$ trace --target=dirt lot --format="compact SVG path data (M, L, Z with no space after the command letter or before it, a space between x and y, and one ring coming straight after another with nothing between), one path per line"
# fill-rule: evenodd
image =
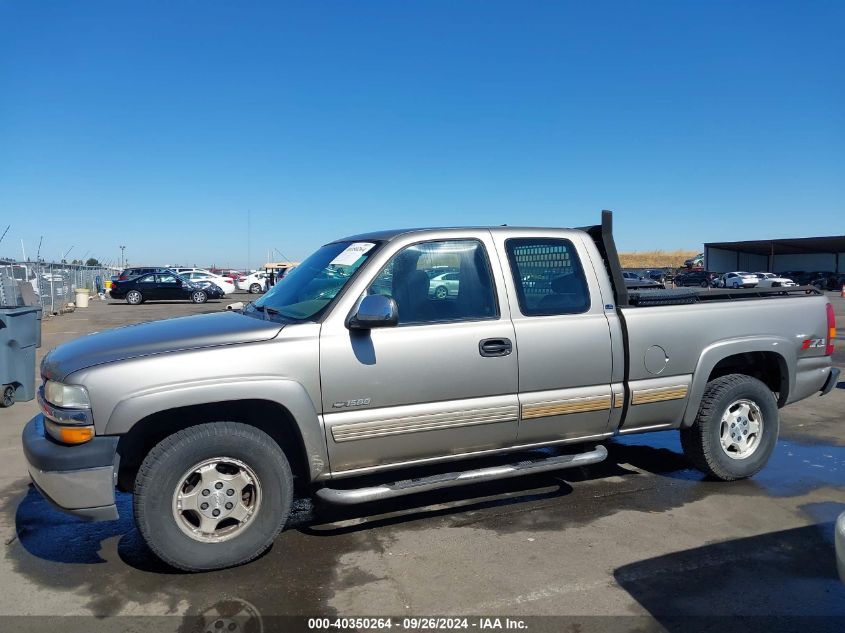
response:
M609 461L597 466L360 507L346 514L316 514L308 503L300 502L288 528L269 553L247 567L187 576L162 567L143 546L131 520L131 497L124 495L119 499L120 520L92 525L53 511L29 485L19 440L22 427L38 410L33 401L0 411L0 525L6 553L0 565L0 615L26 614L167 615L155 627L170 630L211 630L221 617L236 630L273 630L278 615L578 615L566 625L589 629L688 631L691 620L712 623L714 632L734 625L722 616L766 615L764 630L781 630L779 616L837 616L845 620L845 587L835 578L832 521L845 507L845 382L828 396L810 399L782 411L782 436L770 465L752 480L729 484L709 482L686 466L675 432L635 436L611 444ZM94 300L90 308L47 320L43 327L43 351L85 333L134 322L223 309L225 303L128 305ZM84 618L86 630L102 626L148 630L142 622L125 619L95 621ZM560 630L561 620L534 620L530 629ZM837 624L831 619L810 621L805 630L820 630ZM845 301L832 294L840 323L845 325ZM841 329L836 364L845 366ZM756 620L742 619L742 629L755 628ZM600 619L588 617L602 614L625 617Z

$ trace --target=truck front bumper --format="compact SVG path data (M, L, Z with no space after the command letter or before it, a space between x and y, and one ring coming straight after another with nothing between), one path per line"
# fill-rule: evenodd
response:
M70 446L60 444L45 434L43 415L39 414L25 426L22 436L23 449L31 479L44 498L60 510L91 520L113 520L119 518L115 502L115 465L118 436L97 436L85 444Z

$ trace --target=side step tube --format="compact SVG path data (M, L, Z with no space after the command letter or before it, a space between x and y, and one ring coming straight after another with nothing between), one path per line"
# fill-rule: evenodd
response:
M353 489L322 488L316 491L316 495L319 499L333 504L346 505L369 502L439 489L502 479L554 470L588 465L600 462L606 459L608 453L604 446L599 445L594 450L578 454L557 456L542 459L525 461L507 465L434 475L422 478L405 480L376 486Z

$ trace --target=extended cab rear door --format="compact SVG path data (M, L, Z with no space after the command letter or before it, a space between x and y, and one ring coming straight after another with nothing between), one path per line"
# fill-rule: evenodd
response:
M595 271L584 251L582 234L576 231L554 230L509 229L493 232L498 252L505 268L505 280L519 354L519 396L521 411L517 443L550 442L605 435L608 431L611 409L616 403L611 385L613 364L609 327Z

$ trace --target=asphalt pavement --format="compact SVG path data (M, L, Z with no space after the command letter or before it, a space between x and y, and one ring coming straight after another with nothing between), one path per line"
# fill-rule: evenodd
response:
M833 548L833 520L845 507L845 381L830 393L782 409L781 438L769 466L752 480L729 483L710 482L686 464L675 432L635 435L609 443L609 460L597 466L421 495L337 512L299 499L287 528L267 554L247 566L212 573L182 574L166 567L148 552L132 523L130 495L119 496L120 520L90 524L52 510L29 484L19 439L24 424L38 412L34 401L0 411L0 530L6 550L0 565L0 615L97 615L63 624L63 628L146 628L145 620L130 617L157 615L156 630L271 630L282 627L286 615L327 616L566 616L568 620L527 619L531 630L690 630L691 621L715 632L740 622L744 630L782 630L781 625L809 622L803 630L823 630L845 622L845 589L836 576ZM44 320L42 353L79 335L125 324L224 309L229 300L205 304L149 303L139 306L93 299L90 307ZM831 292L841 329L845 331L845 301ZM834 362L845 367L845 345L841 330Z

